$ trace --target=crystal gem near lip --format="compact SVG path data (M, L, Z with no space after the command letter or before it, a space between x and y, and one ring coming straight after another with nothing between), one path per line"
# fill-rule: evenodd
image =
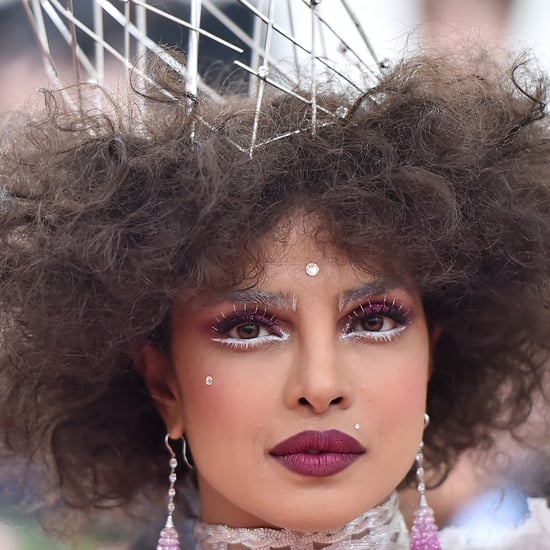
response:
M305 270L308 276L314 277L319 274L320 269L318 265L318 264L311 262L306 265Z

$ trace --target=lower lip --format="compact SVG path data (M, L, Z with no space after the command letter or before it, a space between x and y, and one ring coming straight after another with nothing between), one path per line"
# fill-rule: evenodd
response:
M285 455L274 456L275 459L288 469L302 475L314 477L325 477L334 475L342 471L355 462L361 455L356 453L324 453L320 454L297 453Z

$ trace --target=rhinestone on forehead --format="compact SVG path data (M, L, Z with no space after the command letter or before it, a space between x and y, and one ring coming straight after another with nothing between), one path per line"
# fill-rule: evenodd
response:
M313 277L317 276L320 270L318 264L311 262L306 265L305 270L306 274L312 277Z

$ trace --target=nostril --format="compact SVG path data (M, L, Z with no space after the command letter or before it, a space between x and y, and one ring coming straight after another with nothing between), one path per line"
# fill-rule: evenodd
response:
M312 403L306 398L305 397L301 397L298 401L300 405L307 406L311 406ZM337 405L343 402L343 398L341 395L340 397L332 399L329 404L330 405Z

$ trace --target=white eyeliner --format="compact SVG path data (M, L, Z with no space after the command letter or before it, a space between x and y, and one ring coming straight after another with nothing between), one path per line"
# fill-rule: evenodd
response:
M235 349L245 349L253 347L258 347L267 344L271 344L285 341L289 339L289 334L285 332L280 335L275 335L271 334L249 339L240 339L228 337L224 338L212 338L211 340L220 344L231 347Z

